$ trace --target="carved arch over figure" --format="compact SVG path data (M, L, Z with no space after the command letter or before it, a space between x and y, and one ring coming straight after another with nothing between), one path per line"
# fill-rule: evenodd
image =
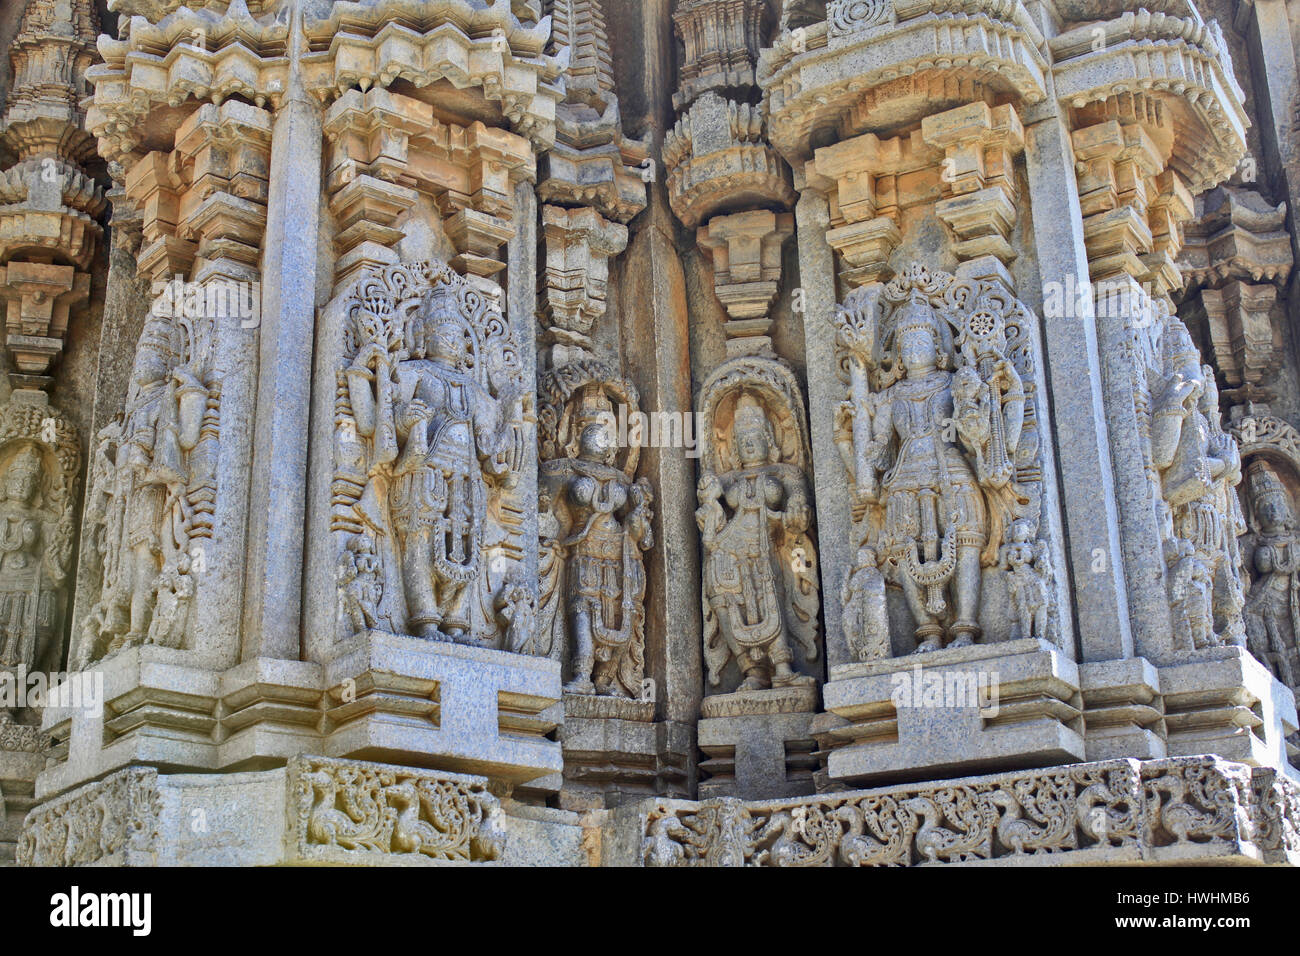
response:
M573 458L577 455L582 421L581 411L573 407L575 398L589 391L599 392L604 403L624 405L627 416L640 411L638 390L630 381L619 376L609 364L594 360L582 360L564 364L554 369L540 380L538 390L541 400L538 413L538 433L539 457L544 461L560 458ZM635 475L644 438L640 429L629 430L620 469L629 477Z
M782 361L772 359L740 357L724 363L706 381L701 391L700 409L703 424L699 438L701 469L722 472L736 467L735 453L727 436L738 400L745 392L757 397L778 416L772 426L779 463L791 465L806 471L810 461L808 437L799 385L792 369Z

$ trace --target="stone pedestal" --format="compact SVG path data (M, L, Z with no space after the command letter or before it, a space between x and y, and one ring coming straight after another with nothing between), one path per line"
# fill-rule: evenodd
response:
M127 649L98 665L104 677L103 711L46 707L42 727L55 738L54 760L37 780L37 794L43 799L125 766L145 764L205 771L234 770L279 763L307 751L338 757L399 761L459 772L480 772L512 785L560 772L560 744L549 738L559 722L560 679L558 663L544 659L372 631L360 633L339 649L329 664L261 658L218 672L186 665L185 651L149 646Z
M560 744L549 738L560 722L560 665L547 659L371 631L358 636L336 654L326 669L327 717L332 725L327 754L389 760L403 759L463 772L484 773L515 784L561 770ZM355 696L349 701L350 681L355 681Z
M1039 766L1084 759L1078 667L1057 648L1044 640L1027 639L986 645L978 645L880 661L833 666L823 691L826 713L816 726L828 749L827 768L830 779L843 782L919 779L1014 765Z
M1242 647L1205 648L1185 663L1158 667L1169 756L1210 753L1254 766L1288 770L1285 738L1297 730L1297 715L1293 694Z
M663 791L686 792L686 769L673 756L689 746L689 734L685 726L667 721L654 722L655 702L605 696L564 694L564 721L558 734L563 750L564 763L563 786L559 799L562 807L577 810L612 807Z
M816 686L810 683L784 688L744 691L705 698L701 710L702 718L698 724L698 743L703 755L699 770L708 777L698 785L701 798L728 796L758 799L794 796L812 792L816 745L811 730L817 704Z
M1132 657L1107 661L1086 662L1079 665L1081 693L1084 705L1085 743L1088 760L1099 760L1134 755L1145 757L1164 757L1167 752L1164 741L1163 700L1159 691L1159 676L1154 666L1144 658Z

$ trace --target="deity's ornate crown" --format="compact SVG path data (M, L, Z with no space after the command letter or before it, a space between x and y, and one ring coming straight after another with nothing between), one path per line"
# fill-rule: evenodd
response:
M1258 499L1268 495L1277 495L1286 496L1286 489L1269 464L1260 458L1250 463L1247 470L1249 486L1252 497Z
M759 402L751 394L743 393L737 402L734 419L736 429L766 429L768 425L767 416Z
M11 462L7 470L7 474L25 477L38 477L42 471L41 457L35 448L29 445L17 454Z
M906 301L898 306L896 311L895 327L897 334L919 329L924 329L933 333L937 338L941 336L940 319L922 291L913 288Z
M1166 325L1164 337L1164 350L1166 366L1170 370L1181 367L1189 362L1194 362L1199 369L1201 365L1201 356L1183 323L1175 318Z

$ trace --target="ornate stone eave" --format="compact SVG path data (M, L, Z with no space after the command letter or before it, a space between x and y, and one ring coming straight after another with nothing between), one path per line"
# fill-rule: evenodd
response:
M0 174L0 264L0 299L6 300L6 343L16 370L14 386L49 385L48 371L62 349L71 310L87 300L90 286L89 270L104 230L99 221L107 207L103 192L85 169L95 156L93 139L82 128L83 115L79 102L85 70L92 60L98 20L89 0L58 3L33 0L28 5L9 53L14 75L0 133L0 143L17 157L17 163Z
M141 16L155 22L183 7L191 5L185 0L107 0L107 9L112 12L127 16ZM276 0L235 0L230 5L230 15L235 16L241 7L258 16L275 5ZM204 0L197 0L200 4Z
M1273 315L1280 289L1284 289L1293 264L1290 238L1285 229L1286 203L1270 206L1257 191L1222 185L1196 198L1197 218L1185 225L1185 244L1178 262L1193 303L1198 299L1203 312L1214 366L1228 385L1246 388L1237 393L1237 399L1264 396L1262 388L1282 365L1286 347L1280 318Z
M1127 15L1112 23L1071 31L1053 40L1050 48L1060 58L1053 68L1056 94L1061 102L1077 109L1121 94L1148 95L1160 101L1177 130L1168 164L1180 172L1192 193L1204 191L1230 176L1246 151L1245 129L1249 122L1244 110L1241 91L1225 65L1221 42L1216 36L1217 29L1178 18L1148 19ZM1092 43L1097 28L1106 31L1103 43Z
M898 98L914 97L918 119L925 113L970 102L972 88L980 87L1031 105L1045 100L1047 61L1036 45L1035 34L1026 30L1021 5L987 0L950 12L948 3L900 5L897 23L884 23L834 36L825 24L807 28L800 43L795 34L784 35L759 58L758 83L763 90L772 146L794 162L809 156L812 131L825 126L838 126L847 136L868 128L870 111L861 106L864 95L888 84L898 84L889 91Z
M1132 8L1132 0L1055 0L1054 5L1057 12L1064 21L1089 21L1101 18L1118 16ZM1142 6L1147 10L1183 16L1197 15L1191 0L1143 0Z
M760 107L731 101L711 92L703 94L666 134L662 155L669 171L667 177L671 208L689 229L722 208L739 208L752 203L790 206L795 198L787 166L766 142L767 126Z
M563 64L542 52L551 27L548 19L525 26L504 5L480 10L463 0L416 3L411 0L371 0L332 5L329 18L314 19L305 11L302 30L307 48L299 61L304 89L327 104L350 87L386 86L401 78L420 88L442 79L459 89L480 88L485 98L500 107L514 129L543 149L555 140L555 107L564 94L560 78ZM87 128L101 141L101 152L112 160L137 148L141 120L162 104L178 106L190 97L216 102L237 95L259 104L277 106L289 87L288 28L284 12L256 19L243 7L232 18L214 10L180 7L155 23L133 16L121 40L101 36L98 49L104 62L86 73L96 90L87 112Z

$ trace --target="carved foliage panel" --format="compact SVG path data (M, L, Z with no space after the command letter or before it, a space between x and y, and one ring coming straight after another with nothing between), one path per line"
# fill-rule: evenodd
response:
M1253 778L1251 768L1210 758L1191 757L1146 762L1119 760L942 784L913 785L779 802L749 803L731 797L702 803L663 802L647 813L641 856L647 866L898 866L986 861L1028 856L1053 857L1088 851L1134 861L1192 846L1208 852L1254 846L1261 855L1295 851L1295 787L1287 781Z
M292 760L289 771L289 837L294 857L315 862L391 862L394 856L427 861L487 861L499 859L505 848L504 813L498 799L487 791L486 778L424 771L387 765L303 756Z
M17 861L20 866L71 866L98 863L108 865L155 865L158 846L161 806L157 771L151 768L129 768L35 808L26 818L17 849Z

